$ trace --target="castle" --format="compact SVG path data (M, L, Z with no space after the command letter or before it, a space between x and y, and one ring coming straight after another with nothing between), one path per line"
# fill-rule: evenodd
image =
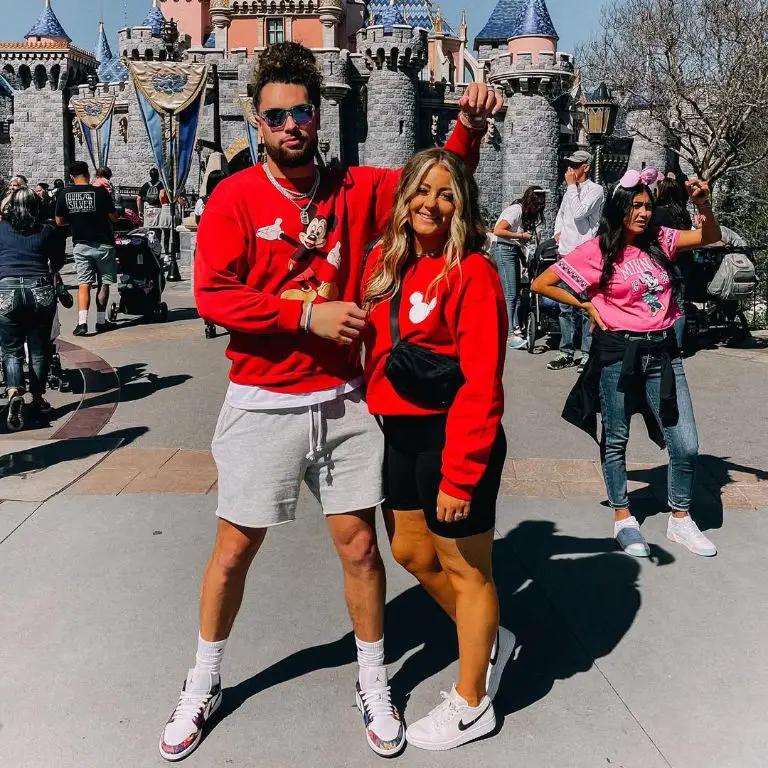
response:
M573 55L557 51L558 36L544 0L500 0L469 50L465 17L455 31L430 0L369 0L153 0L142 25L120 30L114 54L101 24L94 52L76 48L62 26L49 0L44 0L44 8L23 42L0 42L0 180L21 172L34 182L62 177L73 159L88 159L70 100L95 94L115 94L116 103L109 163L119 186L140 186L154 161L124 60L182 59L211 64L198 152L201 163L216 148L225 154L233 171L251 164L240 97L248 94L254 65L265 46L291 39L313 48L324 75L319 146L323 162L398 167L417 149L443 143L458 115L458 101L468 82L482 80L506 92L506 106L489 125L477 174L484 210L489 220L532 183L548 190L547 221L554 223L564 155L586 144L579 107L580 93ZM632 135L632 126L647 118L640 103L626 109L617 128L618 174L628 166L667 168L666 151ZM177 21L179 42L163 39L165 20ZM194 167L187 188L196 191L201 175Z

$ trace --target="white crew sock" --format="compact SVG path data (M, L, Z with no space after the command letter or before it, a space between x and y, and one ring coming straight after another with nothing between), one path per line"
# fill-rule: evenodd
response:
M384 667L384 641L383 636L379 641L373 642L365 642L355 636L355 641L357 649L357 656L359 667L359 681L361 686L364 690L373 687L377 682L386 684L386 670L384 670L384 677L380 679L379 673Z
M106 321L106 311L98 311L97 314L97 323L100 324L104 324Z
M203 669L210 672L215 676L220 676L221 666L227 639L211 642L205 640L199 635L197 648L195 669Z
M88 317L88 310L79 310L78 315L78 324L83 325L87 325Z

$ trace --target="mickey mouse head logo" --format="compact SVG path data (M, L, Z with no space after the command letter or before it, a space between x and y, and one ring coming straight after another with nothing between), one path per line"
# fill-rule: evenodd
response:
M435 308L437 303L437 298L433 297L429 303L424 303L424 295L420 292L414 292L410 297L411 308L409 312L409 319L411 323L418 324L424 321Z

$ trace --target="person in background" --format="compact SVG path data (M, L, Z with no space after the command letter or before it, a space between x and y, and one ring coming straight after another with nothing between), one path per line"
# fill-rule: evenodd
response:
M609 504L614 511L614 537L626 554L646 558L651 552L630 509L627 485L626 453L632 414L641 412L652 440L669 451L667 537L701 556L714 556L718 549L699 529L690 516L698 451L698 440L693 407L673 327L681 312L672 283L677 279L673 266L681 252L712 244L721 238L720 228L711 209L709 187L704 181L687 181L690 198L702 216L702 229L684 231L653 225L654 201L651 190L637 171L629 171L615 187L606 204L599 236L585 243L535 279L532 290L585 311L595 325L592 352L586 370L569 397L562 416L596 438L598 411L602 420L600 455ZM587 295L585 301L559 286L562 281L579 296Z
M206 205L215 188L226 178L226 174L220 170L213 170L208 176L206 184L205 194L198 198L195 206L194 213L197 224L199 225Z
M580 150L566 158L567 166L565 174L566 190L557 215L554 236L558 243L558 253L562 259L582 244L594 238L597 232L604 202L604 188L589 179L593 158L589 152ZM559 353L546 367L551 370L560 370L574 366L574 346L577 320L581 317L581 345L582 357L578 367L581 373L588 359L590 346L589 319L585 313L579 311L569 304L561 302L559 319L561 334Z
M689 230L693 228L692 218L687 208L687 196L674 178L666 177L657 184L656 191L656 207L654 213L654 222L656 226L682 230Z
M143 220L143 224L145 228L153 230L159 239L161 230L160 223L163 199L168 200L158 169L153 167L149 172L149 181L142 186L137 197L137 208Z
M687 208L687 202L688 196L680 186L674 176L670 175L659 180L656 189L656 205L653 222L654 226L680 230L689 230L694 227L692 218ZM674 330L678 346L682 349L685 341L686 325L684 291L684 270L679 262L673 265L675 277L673 284L677 290L675 299L681 311L680 317L675 321Z
M510 331L508 341L509 348L518 349L525 348L528 341L524 339L519 318L519 298L522 264L527 263L527 253L530 246L535 248L540 239L540 228L544 220L545 190L531 185L524 193L522 197L503 211L493 230L496 240L493 252L502 282Z
M96 177L93 182L93 187L103 187L107 191L114 202L117 202L114 187L111 182L113 174L110 168L106 166L96 169Z
M20 174L16 174L11 178L7 192L0 205L0 213L2 213L11 200L13 196L18 190L28 188L28 181L26 177Z
M79 282L78 305L78 323L72 334L85 337L88 331L87 321L91 298L90 294L93 286L97 286L96 302L97 308L96 332L100 333L114 329L114 325L106 320L106 309L111 285L117 282L116 250L112 224L117 218L114 202L105 188L91 186L89 166L84 161L76 161L70 168L72 185L65 188L57 198L56 223L60 228L70 224L74 245L74 258Z
M25 359L25 343L29 351L29 387L34 411L41 416L50 412L51 407L44 397L52 353L51 334L56 307L56 297L52 273L61 269L65 260L65 239L58 230L45 222L45 202L29 188L19 188L8 205L0 229L0 341L8 391L7 428L14 433L24 427Z
M471 173L456 155L438 147L418 152L404 167L384 236L368 256L369 271L364 279L365 307L369 309L369 321L363 333L368 409L381 421L385 442L383 513L395 559L409 571L456 624L459 650L459 679L435 710L410 724L405 735L410 745L429 750L447 750L482 737L496 729L493 702L504 667L514 650L514 634L499 626L499 606L492 571L492 552L497 498L508 444L501 423L504 401L502 380L508 331L504 297L498 274L482 251L486 234L478 204L478 187ZM451 360L464 380L440 401L428 402L412 392L419 384L419 371L410 367L408 379L398 385L387 373L400 345L393 337L392 326L425 354L428 349L443 364Z
M44 182L39 182L36 186L34 191L43 203L43 208L44 220L49 223L55 224L55 202L49 190L49 185Z

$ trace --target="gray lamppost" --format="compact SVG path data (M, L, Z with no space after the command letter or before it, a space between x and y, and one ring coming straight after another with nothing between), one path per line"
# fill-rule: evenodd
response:
M602 184L603 147L607 139L613 132L619 106L613 99L607 86L603 81L592 95L591 99L585 101L584 106L586 118L586 129L595 154L594 173L594 179L596 183Z

